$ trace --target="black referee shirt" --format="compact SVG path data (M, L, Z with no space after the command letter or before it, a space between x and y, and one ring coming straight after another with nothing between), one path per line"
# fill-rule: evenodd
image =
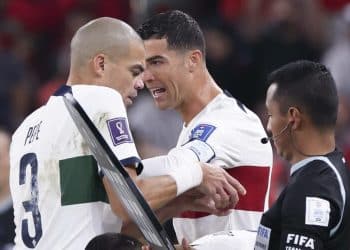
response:
M275 203L268 211L263 214L257 235L255 250L317 250L321 249L334 250L350 250L350 173L343 156L341 152L336 150L324 156L310 157L299 162L291 167L291 176L287 185Z

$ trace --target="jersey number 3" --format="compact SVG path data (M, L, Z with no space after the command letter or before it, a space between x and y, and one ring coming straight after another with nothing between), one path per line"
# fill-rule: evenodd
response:
M26 201L22 202L25 212L31 212L34 224L34 230L35 228L34 236L31 236L29 233L28 219L23 219L21 227L22 229L21 233L24 244L29 248L34 248L42 236L42 232L41 215L38 206L38 185L37 181L38 167L38 163L36 154L32 153L28 153L23 156L20 161L20 165L19 184L22 185L26 184L26 170L28 166L30 166L31 172L30 184L31 186L31 199Z

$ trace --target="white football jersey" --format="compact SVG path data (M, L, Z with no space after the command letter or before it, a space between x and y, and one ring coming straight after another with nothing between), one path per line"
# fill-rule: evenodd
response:
M42 106L27 117L13 135L10 153L11 168L10 173L10 186L13 199L16 230L15 249L84 249L88 242L95 236L109 231L118 232L121 227L121 220L112 213L102 181L98 175L97 164L89 149L72 120L64 104L62 95L67 91L71 92L81 105L99 130L117 157L125 164L136 163L140 161L130 131L124 105L120 94L114 90L106 87L85 85L76 85L71 87L64 86L51 96L46 105Z
M189 211L182 213L181 218L174 218L173 222L175 231L180 243L183 237L191 242L205 235L226 230L246 230L257 231L262 214L268 207L268 197L272 163L272 149L270 143L264 144L261 143L261 138L266 137L266 133L258 116L251 111L234 98L229 97L224 94L220 94L209 103L200 113L195 116L187 126L183 128L178 140L177 147L185 147L191 149L198 157L199 161L208 161L221 166L226 169L228 173L240 181L247 190L247 194L240 197L240 201L235 208L229 215L220 217L204 213Z

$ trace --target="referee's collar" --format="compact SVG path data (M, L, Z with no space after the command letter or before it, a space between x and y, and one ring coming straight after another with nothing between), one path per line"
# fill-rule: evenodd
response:
M291 176L298 170L305 166L310 162L315 160L320 157L318 156L314 156L316 157L310 157L302 160L292 165L290 172L290 176Z
M315 160L320 160L320 158L324 157L328 158L330 156L335 153L339 153L338 149L336 148L335 150L331 152L324 155L317 155L309 157L298 162L293 165L292 166L290 172L290 176L291 176L298 170L305 166L309 163ZM342 161L345 162L345 160Z

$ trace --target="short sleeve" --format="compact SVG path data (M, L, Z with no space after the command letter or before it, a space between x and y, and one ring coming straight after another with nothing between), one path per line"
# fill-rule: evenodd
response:
M120 94L116 91L107 87L87 86L84 88L79 89L80 86L74 86L73 90L73 94L78 100L108 144L109 146L123 165L134 165L142 168L142 165L134 143L129 124L125 107Z
M323 163L318 162L314 162L304 169L301 170L304 174L292 179L291 185L287 187L287 191L282 206L282 223L280 245L280 249L287 249L287 247L293 247L301 249L323 249L323 243L329 240L331 229L336 226L340 219L342 201L337 180L332 170ZM312 246L315 248L310 248Z

